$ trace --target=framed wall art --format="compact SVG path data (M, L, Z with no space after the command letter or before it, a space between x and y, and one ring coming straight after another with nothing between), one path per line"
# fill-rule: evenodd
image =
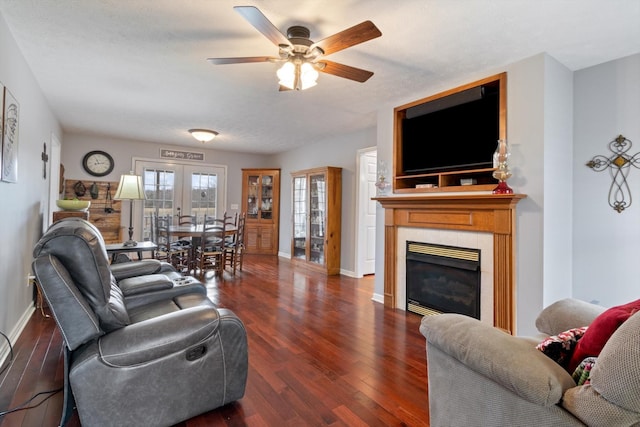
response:
M3 123L2 144L2 161L1 180L5 182L17 182L18 176L18 151L19 109L19 105L16 99L6 87L4 87Z

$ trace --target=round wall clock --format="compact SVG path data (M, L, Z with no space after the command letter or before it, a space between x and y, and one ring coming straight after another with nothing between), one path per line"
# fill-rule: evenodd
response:
M111 155L101 150L95 150L87 153L83 158L82 165L86 172L94 176L105 176L112 172L114 168L114 161Z

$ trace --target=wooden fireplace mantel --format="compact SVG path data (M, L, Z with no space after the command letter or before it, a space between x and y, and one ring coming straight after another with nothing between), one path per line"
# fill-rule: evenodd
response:
M395 196L374 198L385 209L384 306L396 308L397 239L399 227L409 227L493 233L494 287L494 325L513 334L515 323L515 243L516 204L527 195L519 194L496 195L492 194L460 194L455 195L404 196L399 198Z

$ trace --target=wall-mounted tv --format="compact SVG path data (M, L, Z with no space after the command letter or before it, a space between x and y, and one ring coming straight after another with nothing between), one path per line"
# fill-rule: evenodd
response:
M400 124L401 161L400 166L402 175L424 174L440 172L489 168L493 166L492 158L500 135L500 115L501 107L500 80L494 80L482 84L406 108Z

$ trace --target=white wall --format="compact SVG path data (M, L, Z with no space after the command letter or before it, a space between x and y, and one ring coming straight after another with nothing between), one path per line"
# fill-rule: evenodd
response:
M608 148L608 143L621 134L630 139L633 144L628 153L630 157L640 152L640 53L632 56L603 64L576 72L574 78L574 106L575 114L573 171L574 175L573 256L573 296L589 301L595 300L606 306L616 305L640 298L640 280L638 274L638 266L640 251L640 169L631 165L627 179L633 203L621 213L614 211L607 202L612 179L609 171L595 172L584 164L598 154L609 157L613 154ZM636 164L640 168L640 159Z
M544 226L543 281L543 307L558 300L572 295L572 214L573 175L571 166L573 157L573 72L549 56L545 62L544 113L544 154L543 158L544 168L544 209L543 222Z
M71 133L65 133L61 162L65 168L65 180L100 181L119 181L120 175L133 170L132 158L155 160L156 161L170 161L170 159L160 159L160 149L173 149L183 151L204 152L206 161L196 163L206 165L223 165L227 167L227 193L225 210L230 211L231 204L237 204L241 208L242 178L241 168L264 167L278 167L269 163L269 158L259 155L227 152L215 150L215 139L211 142L204 145L197 144L191 147L163 145L151 142L117 139L109 137ZM96 178L86 173L82 167L82 159L87 152L98 149L104 150L113 156L115 165L112 173L104 177ZM129 204L123 204L121 215L121 224L128 224Z
M358 149L376 146L376 131L374 127L357 132L347 134L333 140L320 141L306 145L302 148L277 155L273 161L281 167L280 246L280 254L287 257L291 256L291 233L292 229L291 216L291 173L295 171L325 166L333 166L342 168L341 266L342 274L355 276L356 222L357 159Z
M611 306L638 298L638 277L634 268L640 248L640 200L619 215L608 206L607 199L611 178L607 172L596 173L584 165L596 154L608 154L607 144L621 133L637 143L630 151L630 156L640 151L640 54L573 73L549 55L541 54L506 66L500 70L488 70L480 75L471 76L464 82L450 82L444 90L507 70L507 128L512 150L511 163L514 174L509 183L515 192L528 195L517 206L517 255L516 328L518 334L527 335L535 332L534 320L543 307L559 299L570 296ZM392 109L396 106L443 91L442 85L430 90L417 91L413 100L399 99L378 111L378 159L392 161L393 129ZM383 295L384 249L381 243L377 249L375 296ZM632 166L627 179L633 198L640 199L640 153L636 168ZM377 241L383 242L384 209L378 208Z
M400 99L381 109L378 118L378 159L392 161L393 129L393 107L502 72L507 71L507 137L512 147L511 166L514 174L509 183L515 192L528 195L518 204L517 211L516 257L516 329L518 334L529 334L535 332L534 319L545 304L547 293L552 293L555 298L571 295L570 268L562 268L571 264L570 244L571 240L570 218L571 212L571 168L557 168L563 164L570 163L572 142L571 91L571 72L548 55L541 54L506 66L500 69L491 69L471 75L464 81L451 83L445 87L440 86L429 91L417 91L413 99ZM383 248L380 244L377 252L375 291L376 298L383 295ZM380 207L376 239L383 243L383 211ZM559 276L546 287L545 272L551 275L554 271ZM550 152L558 157L549 158L548 165L545 157ZM544 217L547 204L550 211L549 218ZM549 222L550 232L546 231L545 219ZM563 182L564 187L555 185L557 181Z
M535 317L542 307L543 301L544 241L543 237L544 225L543 215L545 206L544 189L544 103L545 67L546 55L538 55L508 66L507 113L507 129L508 139L512 144L512 154L510 161L514 174L508 184L518 193L526 194L527 198L519 202L517 206L516 253L516 334L528 334L533 325Z
M515 190L528 196L517 205L516 282L516 332L520 335L536 334L535 319L543 307L559 299L571 296L571 212L572 176L570 166L572 151L572 72L547 54L541 54L508 66L508 138L512 145L513 154L510 160L514 170L514 176L509 183Z
M22 328L33 308L33 286L27 286L27 275L31 272L32 250L42 231L49 185L49 172L43 180L43 163L41 159L43 143L47 143L47 152L50 153L52 133L59 137L62 133L59 126L13 38L4 20L0 14L0 82L9 89L19 104L18 155L18 183L0 183L0 198L2 202L0 209L1 238L0 253L0 330L14 341ZM0 364L9 347L0 339Z

